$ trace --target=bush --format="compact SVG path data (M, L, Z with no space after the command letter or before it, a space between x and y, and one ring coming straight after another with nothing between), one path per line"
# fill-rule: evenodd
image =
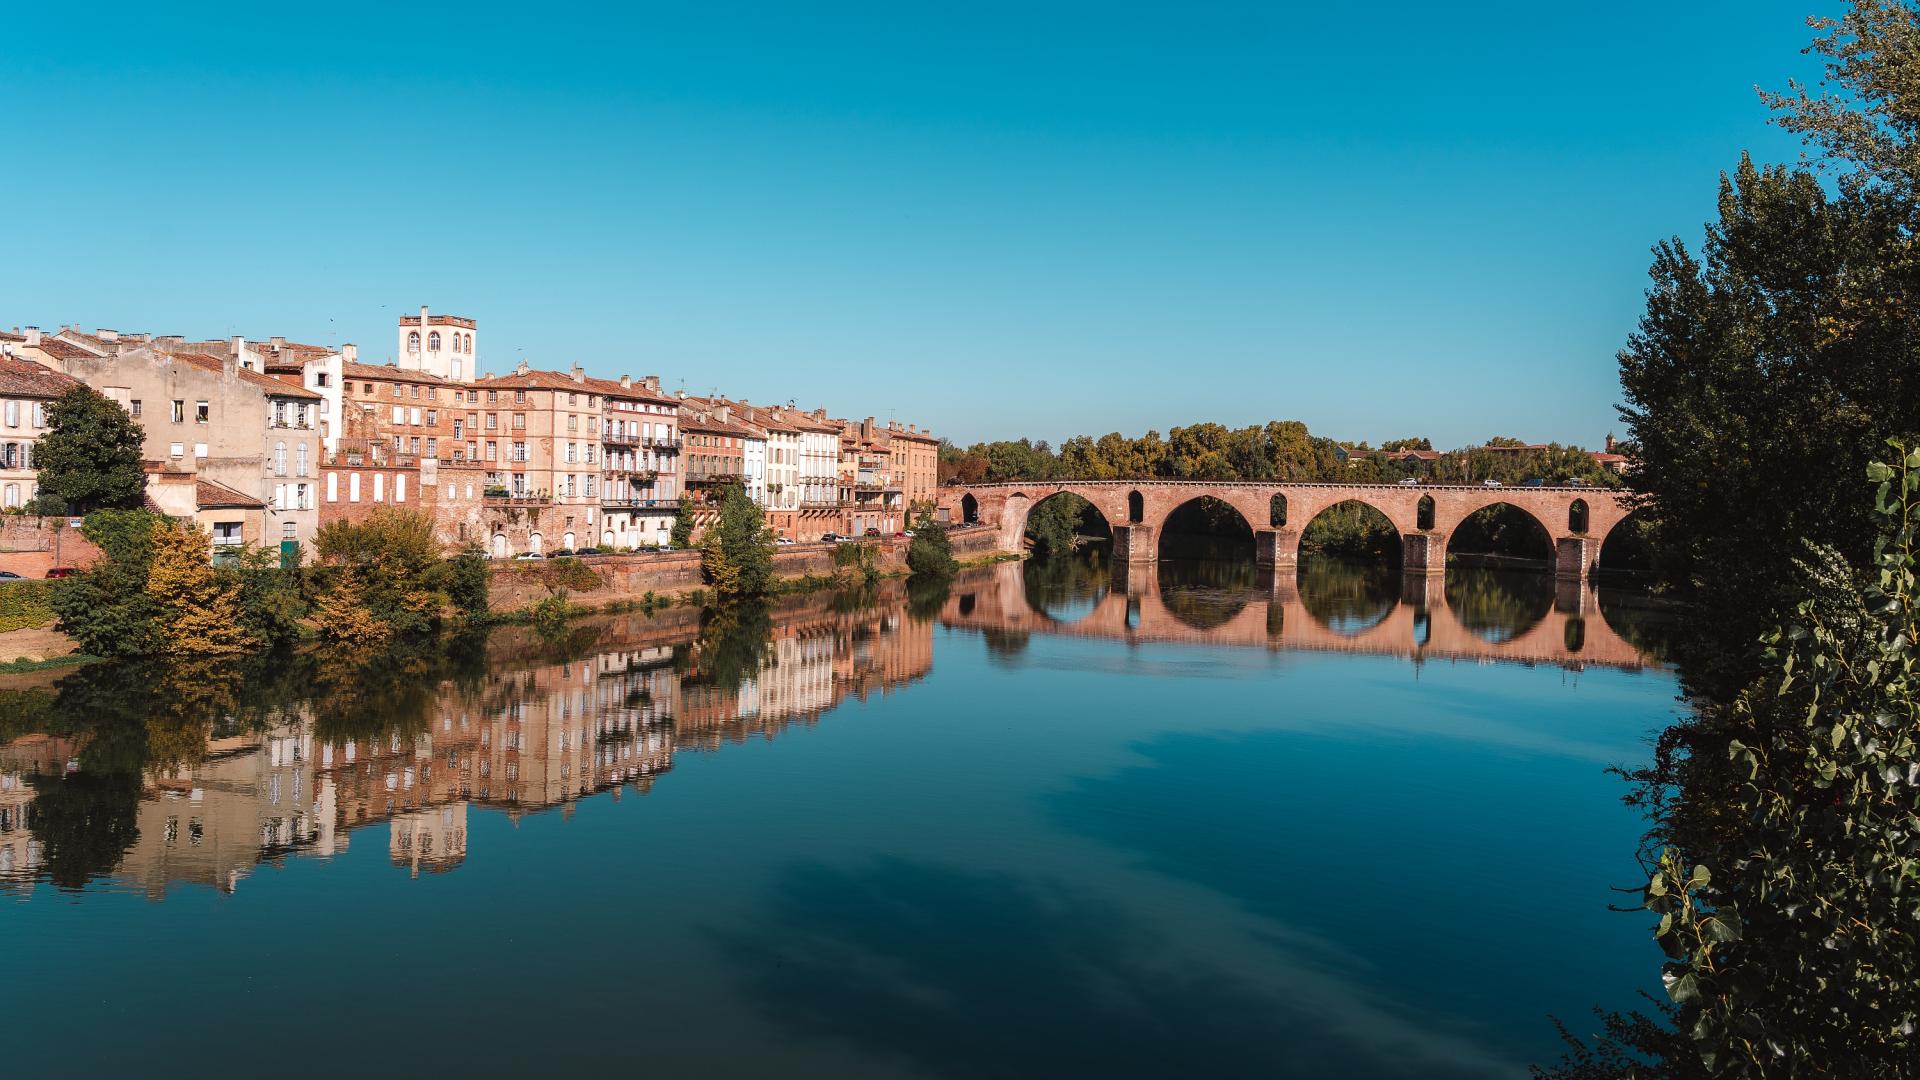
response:
M55 614L51 605L51 590L47 582L19 581L0 585L0 631L46 626L54 620Z
M950 577L959 567L952 554L951 543L944 525L935 520L930 507L923 507L914 527L914 535L909 545L906 560L912 575L926 577Z
M49 601L58 619L56 628L74 638L86 654L112 658L151 654L159 651L158 607L147 591L156 524L165 520L145 510L100 510L86 516L81 533L102 552L102 558L86 572L58 580L51 587Z

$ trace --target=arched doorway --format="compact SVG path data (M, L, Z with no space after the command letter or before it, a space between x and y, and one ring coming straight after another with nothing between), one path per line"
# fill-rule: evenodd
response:
M539 532L530 533L528 547L528 552L534 555L538 555L542 554L542 538Z
M971 493L963 494L961 504L962 522L968 524L977 524L979 520L979 502Z
M561 540L563 550L570 551L575 550L575 534L571 531L567 531L563 533Z
M602 531L601 546L610 549L616 546L615 534L611 529Z
M490 544L493 558L498 559L505 559L509 556L510 550L507 536L503 533L495 533L491 538Z

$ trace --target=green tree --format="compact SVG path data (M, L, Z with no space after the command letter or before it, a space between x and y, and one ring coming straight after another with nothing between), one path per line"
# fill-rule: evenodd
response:
M694 506L691 498L683 494L678 501L676 517L670 532L669 543L674 549L685 549L691 545L691 537L694 526Z
M914 535L907 552L907 563L913 575L925 577L949 577L957 570L958 564L952 553L951 543L944 525L935 520L931 507L923 506L913 526Z
M87 572L54 581L49 602L58 618L57 629L73 637L85 653L109 658L156 654L162 645L159 622L159 606L147 591L156 525L163 519L145 510L98 510L86 516L81 533L103 553Z
M388 626L393 633L410 636L439 627L455 604L449 590L453 582L431 522L421 514L395 507L379 507L358 522L343 520L327 523L315 534L315 551L322 564L341 580L340 570L349 570L360 601L374 619ZM335 604L327 609L337 623L340 610Z
M766 596L772 580L774 547L771 531L767 528L761 509L737 483L727 487L722 497L718 521L708 530L703 547L702 562L703 573L721 600L730 601Z
M302 571L283 567L278 549L249 546L242 549L236 560L215 570L220 576L237 580L241 624L248 635L264 645L275 646L294 641L302 635L301 623L308 613L308 605L301 591Z
M143 432L123 408L86 386L70 387L47 408L48 430L35 447L35 462L39 470L39 505L43 512L84 514L98 509L130 509L140 507L146 482L142 462Z

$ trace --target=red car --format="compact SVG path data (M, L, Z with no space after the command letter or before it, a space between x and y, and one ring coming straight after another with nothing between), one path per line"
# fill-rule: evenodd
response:
M78 573L77 569L72 567L53 567L48 570L45 576L48 579L54 579L70 577Z

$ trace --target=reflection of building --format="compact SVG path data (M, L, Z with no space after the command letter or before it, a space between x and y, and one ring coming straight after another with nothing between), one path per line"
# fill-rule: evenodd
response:
M469 815L492 807L515 815L557 807L599 792L646 791L672 767L675 751L774 736L795 721L811 723L845 696L898 686L930 670L932 627L895 609L834 614L817 598L778 623L769 641L744 662L720 654L738 644L690 642L691 622L677 630L637 616L613 620L597 652L562 662L515 664L513 643L497 650L495 670L477 685L445 682L415 710L381 731L322 738L325 703L290 709L272 729L210 740L197 764L149 772L135 812L138 835L112 873L157 898L178 881L233 891L258 863L304 853L328 856L345 850L352 830L385 823L389 860L414 875L450 871L471 853ZM77 748L64 740L32 735L0 748L0 870L29 881L46 858L31 834L33 777L77 769Z

